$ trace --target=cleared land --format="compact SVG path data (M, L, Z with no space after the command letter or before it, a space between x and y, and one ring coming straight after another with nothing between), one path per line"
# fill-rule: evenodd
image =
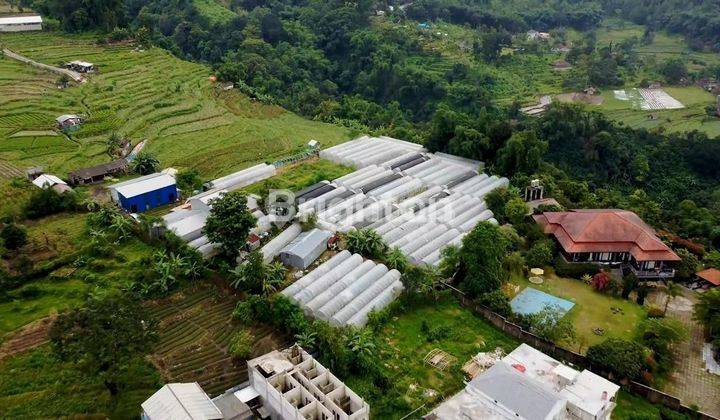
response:
M91 76L89 82L63 90L56 89L56 76L8 59L0 59L0 160L19 168L42 165L61 176L76 168L108 161L105 142L111 132L119 132L136 143L143 139L149 140L147 149L157 155L164 166L196 169L205 177L210 178L266 161L272 161L292 153L314 138L327 147L352 137L346 129L303 119L278 107L260 104L234 91L217 93L209 80L210 70L204 66L179 60L163 50L154 48L146 51L136 51L129 45L99 46L91 36L65 35L48 33L0 34L0 41L4 46L29 58L49 64L79 59L90 61L99 66L99 73ZM55 117L68 112L88 115L87 123L69 139L64 136L30 136L10 138L18 132L53 130Z
M575 305L566 315L574 324L578 337L575 343L565 343L569 349L584 353L589 346L599 343L610 337L631 339L635 331L635 326L646 317L645 310L634 302L597 292L588 285L578 280L559 277L553 274L546 274L544 283L539 285L532 284L525 278L514 275L510 282L518 287L517 293L521 291L526 287L532 287L550 294L573 302ZM604 331L604 335L598 335L593 332L597 327ZM618 308L614 312L612 308Z

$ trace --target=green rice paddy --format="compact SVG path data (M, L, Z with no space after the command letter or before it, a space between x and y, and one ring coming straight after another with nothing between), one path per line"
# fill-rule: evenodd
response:
M352 137L347 129L336 126L307 120L277 107L258 103L235 91L219 92L210 80L211 70L205 66L180 60L161 49L138 50L126 45L99 46L91 35L64 35L51 33L0 34L0 42L3 46L42 63L53 65L76 59L94 62L99 68L99 73L90 76L87 83L61 90L54 86L58 76L6 58L0 59L0 159L19 168L41 165L62 177L74 169L110 161L104 143L113 131L131 139L134 144L147 138L147 149L157 155L163 166L197 169L204 178L218 176L262 162L275 160L296 151L311 139L319 140L324 146L331 146ZM49 136L45 131L54 129L55 117L70 113L87 115L87 122L71 136Z

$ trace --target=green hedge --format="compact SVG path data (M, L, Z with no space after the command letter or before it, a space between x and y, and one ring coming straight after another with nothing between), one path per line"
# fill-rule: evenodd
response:
M562 277L581 278L584 274L588 274L592 276L596 274L600 271L600 267L596 264L590 263L567 263L561 254L555 259L555 268L556 274Z

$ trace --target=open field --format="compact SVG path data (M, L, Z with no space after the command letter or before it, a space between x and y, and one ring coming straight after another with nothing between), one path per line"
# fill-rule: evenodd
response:
M577 342L567 347L584 354L588 347L611 337L626 339L631 339L635 331L635 326L646 317L644 309L632 301L628 301L620 298L597 292L589 286L578 280L559 277L551 273L546 273L544 283L540 285L531 284L527 279L514 275L511 280L512 284L519 286L518 292L529 286L561 298L571 301L575 304L566 316L573 321L578 337ZM602 328L606 333L602 336L598 336L592 331L596 328ZM610 308L620 308L620 313L614 313Z
M352 137L346 129L303 119L278 107L257 103L234 91L218 93L208 78L211 73L207 67L177 59L165 51L156 48L140 52L127 45L98 46L92 36L45 33L0 34L0 43L11 50L41 62L52 65L75 59L91 61L99 66L99 73L91 76L89 82L60 91L54 85L56 76L7 59L0 61L0 159L21 168L40 164L62 176L76 168L109 161L104 143L111 132L118 132L136 142L149 139L147 149L158 156L163 166L197 169L204 177L211 178L261 162L274 160L296 151L310 139L315 138L325 146L331 146ZM89 120L69 139L64 136L47 136L9 137L19 132L52 130L56 116L66 113L86 114Z
M247 380L247 368L244 360L236 361L228 354L228 346L232 336L243 328L232 320L232 312L238 300L207 283L194 290L185 290L154 304L150 304L151 312L159 321L160 341L152 358L166 382L198 382L206 392L213 396L222 392ZM259 356L283 345L285 340L273 334L269 327L260 327L251 330L256 339L255 354Z

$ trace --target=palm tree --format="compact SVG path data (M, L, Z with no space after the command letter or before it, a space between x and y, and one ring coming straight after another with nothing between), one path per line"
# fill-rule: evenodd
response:
M682 290L681 286L674 282L668 281L666 288L666 292L667 296L665 303L664 313L666 314L670 301L676 297L682 294Z

